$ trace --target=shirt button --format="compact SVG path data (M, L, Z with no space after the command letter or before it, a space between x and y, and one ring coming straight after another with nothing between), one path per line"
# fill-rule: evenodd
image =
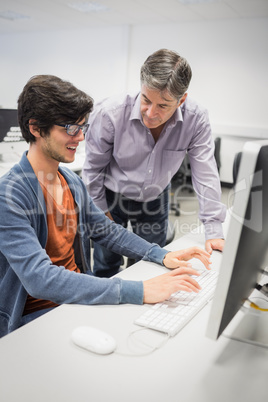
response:
M151 173L151 169L150 168L149 173Z

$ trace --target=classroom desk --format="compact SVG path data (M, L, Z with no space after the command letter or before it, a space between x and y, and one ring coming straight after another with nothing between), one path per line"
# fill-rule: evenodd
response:
M133 324L134 319L140 315L145 306L126 305L114 306L91 306L63 305L27 325L0 339L0 399L4 402L107 402L235 402L262 402L267 400L268 358L268 350L255 346L232 340L222 336L216 341L210 340L205 334L210 308L209 303L188 325L159 349L145 356L133 356L129 357L115 353L103 356L80 349L71 342L70 337L72 330L79 325L90 325L101 329L111 334L116 339L119 352L129 353L128 341L130 332L140 327ZM150 262L140 262L121 272L120 277L132 279L146 279L162 273L166 269ZM175 241L167 247L172 250L188 247L194 244L203 246L203 235L195 233ZM147 330L136 333L135 338L139 336L157 345L164 337L155 331ZM214 269L218 269L221 253L214 253L212 258Z

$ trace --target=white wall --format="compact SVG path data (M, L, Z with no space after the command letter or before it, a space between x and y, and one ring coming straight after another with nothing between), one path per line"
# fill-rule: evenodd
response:
M208 108L212 125L222 125L264 129L268 130L268 23L268 19L239 20L195 23L145 26L137 26L132 28L130 38L130 56L128 72L128 89L132 90L137 87L139 80L139 68L148 55L160 48L169 48L177 51L189 61L193 71L193 76L189 90L189 94Z
M131 92L139 86L139 69L149 54L160 48L169 48L177 51L189 61L193 71L193 77L189 89L189 94L208 109L214 137L218 136L222 137L221 148L221 164L220 177L222 182L232 183L232 166L235 153L241 151L245 142L253 138L268 138L268 31L268 19L248 19L240 20L179 24L140 26L131 27L129 45L128 80L127 87Z
M159 48L166 47L177 51L187 58L193 68L193 78L188 93L209 109L212 126L248 127L249 131L253 127L262 130L268 128L268 115L267 111L268 101L268 19L238 20L180 24L141 25L130 28L125 26L85 29L80 31L11 35L0 35L0 52L1 56L0 69L0 106L8 108L16 108L17 97L28 79L35 74L54 74L70 81L93 96L96 100L126 90L135 90L139 88L139 71L141 65L148 55Z
M88 29L77 31L12 35L0 35L0 107L7 108L17 108L17 99L28 79L32 76L38 74L53 74L70 81L79 88L85 91L95 99L102 98L126 90L126 75L127 67L129 30L127 26L111 27L113 28Z

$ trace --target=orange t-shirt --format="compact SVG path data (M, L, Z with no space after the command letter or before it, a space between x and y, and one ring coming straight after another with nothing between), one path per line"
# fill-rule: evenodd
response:
M47 213L48 237L45 249L52 262L53 265L62 266L72 271L80 272L80 271L75 262L74 250L73 245L77 229L78 214L76 210L76 206L72 194L66 181L62 175L58 172L63 190L63 197L61 205L57 204L55 200L52 196L42 184L41 185L46 203ZM48 300L36 299L28 295L23 314L24 315L31 313L38 310L49 308L57 306L57 304Z

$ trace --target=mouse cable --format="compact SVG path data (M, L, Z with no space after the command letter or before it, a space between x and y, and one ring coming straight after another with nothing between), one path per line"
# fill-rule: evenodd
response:
M165 334L165 338L158 345L154 346L153 347L144 341L136 339L134 336L137 332L146 331L151 331L150 329L146 328L139 328L129 333L128 338L128 340L133 339L138 344L144 346L145 346L150 349L149 350L139 353L129 353L121 352L116 349L113 353L123 356L130 357L134 357L145 356L150 354L164 346L170 337L170 335L163 333L164 336Z

